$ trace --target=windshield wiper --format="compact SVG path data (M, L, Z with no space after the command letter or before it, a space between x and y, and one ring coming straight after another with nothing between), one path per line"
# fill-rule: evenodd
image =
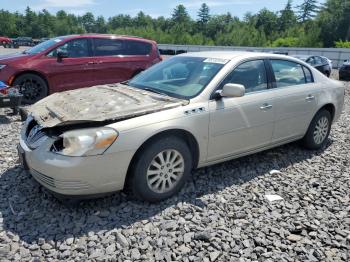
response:
M169 95L165 93L159 91L155 89L147 87L143 88L141 89L143 89L147 91L148 91L158 94L165 96L168 96L169 98Z

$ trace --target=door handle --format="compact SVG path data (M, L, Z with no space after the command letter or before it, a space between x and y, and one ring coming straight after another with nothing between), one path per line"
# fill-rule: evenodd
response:
M315 100L315 96L314 96L310 94L311 95L309 95L304 99L307 101L311 101Z
M92 61L90 61L86 63L88 64L86 65L92 65L96 63Z
M265 103L259 108L262 110L268 110L272 108L272 105L270 104Z

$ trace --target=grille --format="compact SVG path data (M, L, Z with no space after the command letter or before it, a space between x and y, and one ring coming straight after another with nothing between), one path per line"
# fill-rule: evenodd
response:
M39 147L47 138L47 136L40 125L37 124L35 120L32 120L28 125L26 132L26 143L30 149L35 149Z
M55 188L63 190L77 190L88 189L90 186L88 184L81 181L70 181L58 180L43 174L35 170L31 169L31 173L34 178L43 184L53 188Z

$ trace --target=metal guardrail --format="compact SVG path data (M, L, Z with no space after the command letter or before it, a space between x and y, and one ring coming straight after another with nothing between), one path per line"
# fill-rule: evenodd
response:
M213 51L233 51L268 52L273 52L288 53L288 55L317 55L324 56L332 60L334 68L338 68L343 64L344 60L350 59L350 48L293 48L281 47L273 48L251 47L246 47L224 46L211 46L189 45L160 44L158 44L159 49L164 50L172 50L176 53L185 52Z

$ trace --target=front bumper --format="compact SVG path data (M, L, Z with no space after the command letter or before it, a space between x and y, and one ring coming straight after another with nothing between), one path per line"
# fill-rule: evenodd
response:
M36 180L42 185L57 194L67 196L90 196L118 191L123 189L128 167L133 155L132 151L126 151L95 156L81 157L73 157L63 156L49 151L52 144L52 140L48 138L41 146L36 149L32 150L27 146L22 136L18 148L20 153L27 168L32 176Z

